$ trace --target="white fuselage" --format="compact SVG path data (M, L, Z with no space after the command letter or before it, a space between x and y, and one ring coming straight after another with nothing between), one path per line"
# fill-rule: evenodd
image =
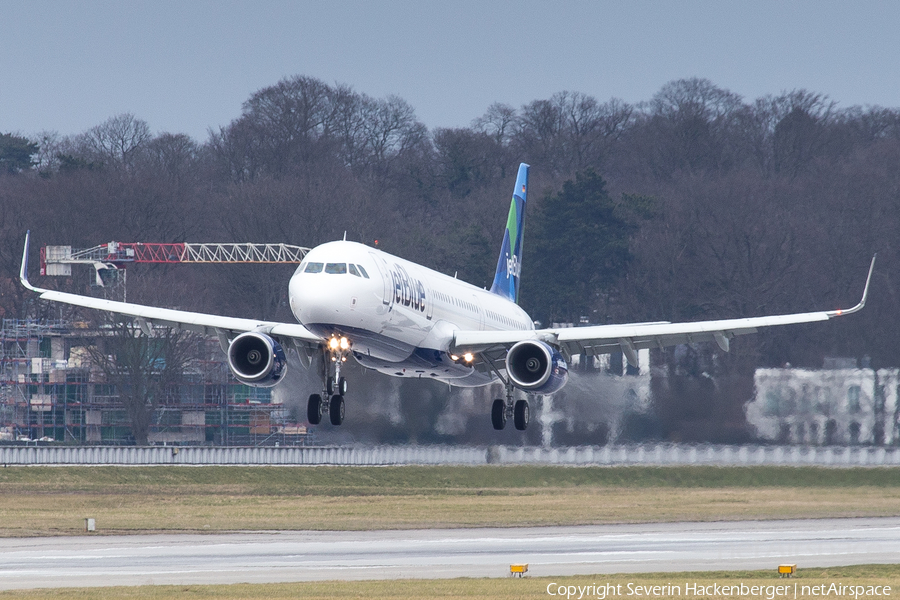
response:
M363 366L396 376L433 378L457 385L482 385L493 380L493 372L479 372L470 364L450 354L455 330L529 330L534 328L531 318L516 304L500 296L414 263L355 242L338 241L324 244L311 249L289 282L289 297L292 311L299 322L311 331L326 338L341 336L350 340L353 355Z

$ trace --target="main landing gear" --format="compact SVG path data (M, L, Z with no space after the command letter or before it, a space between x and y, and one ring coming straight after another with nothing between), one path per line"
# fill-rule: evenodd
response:
M327 405L327 410L331 424L337 426L342 424L345 414L345 403L343 395L336 394L331 396L328 402L323 401L322 395L318 394L313 394L309 396L307 416L308 422L312 425L316 425L320 424Z
M520 431L526 430L530 419L530 409L527 400L522 400L514 401L513 394L513 387L507 382L506 389L506 399L495 399L492 405L491 416L492 424L495 430L504 430L508 419L512 417L515 428Z
M307 410L307 420L312 425L318 425L327 410L331 424L337 426L342 424L345 414L345 406L344 397L347 392L347 380L341 376L341 368L350 352L350 344L346 337L332 337L324 348L323 372L324 388L324 396L316 393L309 396Z

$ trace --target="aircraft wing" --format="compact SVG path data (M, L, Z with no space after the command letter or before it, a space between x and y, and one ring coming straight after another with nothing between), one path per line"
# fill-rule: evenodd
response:
M251 331L260 331L275 337L290 339L303 345L316 346L322 342L322 338L313 334L300 324L274 322L221 316L155 307L107 300L35 287L27 279L27 259L30 234L27 234L20 273L20 280L26 288L39 294L42 299L134 317L144 330L150 324L164 325L211 335L218 335L221 341L236 334Z
M662 322L511 331L456 331L453 346L456 352L484 352L500 346L508 347L522 340L540 340L560 348L569 355L576 354L595 355L621 351L632 365L637 365L637 349L656 348L694 342L715 341L723 351L728 351L732 337L753 333L763 327L824 321L859 311L865 304L875 262L874 256L868 274L862 298L857 305L849 309L733 319L680 323Z

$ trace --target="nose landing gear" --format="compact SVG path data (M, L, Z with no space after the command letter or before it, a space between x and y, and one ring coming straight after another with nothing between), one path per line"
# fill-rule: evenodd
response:
M323 367L322 371L324 394L311 394L308 400L307 419L311 425L318 425L327 410L331 424L337 426L342 424L345 414L345 404L344 400L348 387L346 379L341 376L341 367L345 363L350 352L350 343L346 337L332 336L323 349Z

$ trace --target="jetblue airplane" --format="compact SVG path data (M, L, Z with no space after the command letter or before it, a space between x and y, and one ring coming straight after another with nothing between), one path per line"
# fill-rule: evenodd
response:
M308 400L308 422L319 425L326 412L333 426L343 423L347 381L341 374L348 357L365 367L391 376L432 379L455 386L484 386L500 380L505 386L505 397L493 400L491 417L494 428L501 431L511 417L517 430L525 430L529 421L529 402L513 399L516 388L530 394L553 394L567 383L567 362L573 354L595 355L622 351L630 365L637 366L637 350L712 340L725 352L734 336L753 333L760 327L823 321L858 311L864 306L874 265L872 261L861 301L851 309L762 317L680 323L661 322L537 329L528 314L517 305L522 261L522 227L528 189L529 166L523 163L519 168L492 287L488 291L360 243L340 241L326 243L310 250L289 281L289 304L298 323L258 321L124 303L39 288L30 284L27 277L28 234L25 241L20 278L24 286L44 299L130 316L148 336L152 325L169 326L218 336L235 379L250 386L275 386L285 376L288 350L294 352L304 367L320 369L323 393L313 393Z

